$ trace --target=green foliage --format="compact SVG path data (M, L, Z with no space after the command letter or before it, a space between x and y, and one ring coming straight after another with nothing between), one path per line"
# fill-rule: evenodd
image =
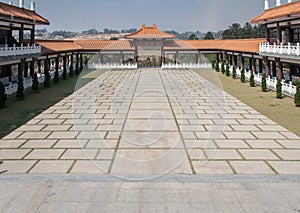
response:
M216 67L216 60L214 58L211 62L212 64L212 68L215 69Z
M57 68L54 73L54 80L53 78L54 82L54 83L58 83L59 81L59 73Z
M296 92L294 102L297 107L300 107L300 84L297 84Z
M195 34L191 34L189 37L189 40L199 40L199 39Z
M0 81L0 108L4 108L5 106L5 104L7 100L7 94L5 92L5 88L4 84Z
M17 95L18 96L16 96L18 100L23 100L24 98L24 89L23 80L24 79L20 78L18 80Z
M75 74L75 75L79 75L80 72L79 67L79 63L80 62L76 61Z
M47 88L51 87L50 86L50 81L51 77L47 68L45 68L44 73L45 78L44 81L44 86Z
M225 61L222 61L221 70L222 74L225 74Z
M69 70L70 69L69 75L71 78L74 74L74 70L73 63L72 62L70 66Z
M32 86L32 90L36 91L39 90L39 83L36 71L33 76Z
M81 60L80 65L80 69L79 67L80 74L83 70L83 62Z
M229 63L227 63L226 68L226 76L229 77L230 77L230 68Z
M242 83L246 83L245 69L243 68L241 71L241 81Z
M263 38L265 35L265 26L263 25L254 25L254 26L247 22L243 27L238 23L234 23L227 29L222 33L222 39L237 39L256 38Z
M255 87L254 73L251 69L250 82L250 87Z
M63 80L66 80L67 76L67 70L65 66L64 65L63 70L62 76Z
M268 91L267 87L267 83L266 74L264 73L262 77L262 83L261 87L263 92L267 92Z
M215 39L212 32L208 31L210 32L207 32L203 38L205 40L214 40Z
M219 61L216 61L215 68L216 72L220 72L220 66L218 62Z
M233 69L232 78L235 79L237 78L237 75L236 66L233 66Z
M283 98L282 93L282 79L278 79L277 83L276 94L277 99L282 99Z

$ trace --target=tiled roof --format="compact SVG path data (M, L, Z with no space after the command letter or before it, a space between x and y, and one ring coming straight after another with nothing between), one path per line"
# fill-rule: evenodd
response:
M171 39L175 38L175 35L166 33L159 30L156 25L154 25L150 27L143 25L141 29L135 33L124 36L125 38L132 39L147 39L151 38L152 39Z
M86 40L75 40L74 42L85 50L89 51L93 51L108 50L106 51L113 50L134 50L134 43L128 40Z
M81 50L88 51L96 52L101 51L134 51L134 41L124 40L114 41L108 40L77 40L73 41L63 40L37 40L35 43L42 46L43 55L56 53L63 52L68 52ZM247 39L225 40L170 40L165 42L165 51L186 50L184 51L195 50L219 50L239 52L250 53L255 53L259 52L259 44L265 41L264 37L260 39Z
M259 44L265 41L264 37L261 39L246 39L226 40L209 40L187 41L192 45L196 47L194 48L205 50L221 50L238 52L255 53L259 52Z
M300 1L298 0L293 2L276 7L268 9L262 14L255 18L251 20L251 23L260 24L268 22L277 20L291 17L295 16L300 17Z
M82 48L73 41L63 40L36 40L36 42L35 43L41 46L42 46L42 55L52 54L56 53L65 52L69 52L73 51L82 50Z
M39 15L34 11L7 4L0 2L0 17L5 18L16 20L24 21L28 21L31 23L37 24L48 25L50 24L48 20Z

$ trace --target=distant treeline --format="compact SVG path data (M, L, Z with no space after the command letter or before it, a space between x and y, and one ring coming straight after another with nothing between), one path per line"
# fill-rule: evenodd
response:
M164 32L176 35L177 39L188 40L186 39L195 40L204 39L208 40L217 39L235 39L258 38L263 38L265 35L265 27L262 25L252 25L247 22L243 27L239 23L235 23L228 27L227 29L216 32L212 32L210 31L205 33L198 31L189 31L181 33L174 30L169 30ZM43 37L51 39L59 38L71 38L75 37L79 35L86 35L109 34L128 34L133 33L137 31L135 28L119 30L107 29L107 28L102 31L98 31L95 28L80 32L78 32L62 31L64 30L49 32L45 29L36 29L36 36Z

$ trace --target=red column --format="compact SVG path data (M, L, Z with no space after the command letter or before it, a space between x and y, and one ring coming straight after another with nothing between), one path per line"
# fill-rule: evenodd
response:
M265 60L266 64L266 77L269 77L270 75L270 62L267 56Z
M282 63L279 58L277 62L278 64L278 79L282 79L283 77L282 67Z
M281 30L278 22L277 25L277 36L276 37L277 45L280 45L281 41Z

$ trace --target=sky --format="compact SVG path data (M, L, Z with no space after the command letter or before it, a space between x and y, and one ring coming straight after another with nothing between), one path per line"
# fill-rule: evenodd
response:
M139 29L144 24L149 25L157 24L159 29L166 30L175 30L179 32L192 31L199 31L203 32L223 30L233 23L237 22L241 24L248 22L253 18L264 12L264 0L35 0L36 4L36 11L51 22L51 26L41 26L37 28L45 28L50 31L57 30L75 31L78 32L94 28L98 30L103 30L104 28L120 30L124 29L135 28ZM11 1L18 6L18 0L4 0L5 4ZM25 0L25 8L30 8L30 0ZM276 0L270 0L270 7L274 6ZM288 0L282 0L285 4Z

